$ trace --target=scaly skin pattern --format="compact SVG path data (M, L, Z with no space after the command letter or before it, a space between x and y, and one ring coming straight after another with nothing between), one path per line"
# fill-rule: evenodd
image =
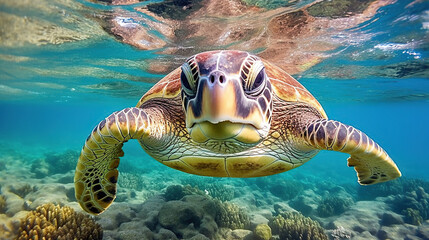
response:
M249 147L244 151L231 153L212 150L210 140L202 143L198 143L192 140L185 126L184 116L178 101L169 101L165 99L159 98L147 101L145 105L149 107L158 106L167 123L173 123L164 128L168 131L162 134L162 138L155 140L151 138L140 140L142 146L153 158L166 165L178 170L198 175L226 177L251 177L272 175L292 169L301 165L313 157L319 151L315 149L304 149L306 144L300 137L297 126L306 124L322 116L318 111L304 103L286 103L278 98L274 99L276 107L273 112L273 122L267 137L257 145Z
M351 126L332 120L321 119L310 123L302 128L302 138L306 140L310 145L318 149L324 150L324 149L347 153L352 156L348 159L348 166L354 167L358 175L358 179L359 183L365 185L383 182L399 177L401 173L387 153L376 143L364 133Z
M118 177L118 173L119 157L124 155L122 148L123 144L131 139L139 139L156 136L158 133L163 131L165 125L161 119L161 124L154 122L149 119L150 114L157 114L149 109L145 111L139 108L128 108L114 113L99 123L88 137L82 150L78 162L74 179L75 185L75 192L76 198L84 210L93 214L98 214L104 211L114 201L116 194L116 185Z

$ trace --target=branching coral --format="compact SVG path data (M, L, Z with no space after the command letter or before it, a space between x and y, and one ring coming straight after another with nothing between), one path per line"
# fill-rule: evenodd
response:
M317 208L318 215L321 217L329 217L334 215L338 215L342 213L348 209L354 202L353 199L346 197L333 196L329 196L325 198L324 198Z
M266 224L260 224L256 226L254 230L254 239L257 240L270 240L272 236L271 228Z
M287 240L328 240L328 236L324 233L324 229L320 225L319 223L297 212L283 212L270 221L269 225L272 229L273 233L279 234L280 239Z
M207 191L210 196L212 196L212 197L222 201L229 201L233 199L234 197L234 190L232 187L219 184L210 184L204 189L200 189Z
M226 202L222 202L218 200L215 201L217 208L217 212L216 221L219 227L224 227L234 229L245 229L249 228L250 224L250 219L246 212L241 208L234 204Z
M144 183L142 180L142 179L141 175L133 173L129 173L125 172L124 173L120 173L118 179L118 184L122 187L123 187L136 190L138 191L142 191L144 187Z
M423 219L421 215L420 214L419 210L417 210L412 208L408 208L402 211L402 212L405 217L405 221L408 223L415 225L420 225L423 221Z
M195 187L201 190L202 191L206 192L212 197L219 200L224 201L229 201L233 199L235 194L234 193L234 188L230 186L222 184L215 182L214 183L207 180L205 181L196 181L192 178L186 178L182 180L182 184L185 185L189 185L193 187Z
M0 195L0 214L5 212L6 208L6 200L3 195Z
M48 164L49 172L50 174L65 173L71 170L75 169L79 156L79 152L71 150L69 150L61 154L50 153L46 154L45 160L49 165Z
M76 213L71 207L62 207L49 203L37 207L35 211L31 211L21 222L17 239L19 240L32 239L44 239L48 240L61 239L102 239L103 232L99 224L96 223L93 219L86 215L81 213Z

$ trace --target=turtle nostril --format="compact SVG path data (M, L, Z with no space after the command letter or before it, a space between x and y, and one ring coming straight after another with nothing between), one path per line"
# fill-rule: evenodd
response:
M225 77L224 73L223 73L219 71L211 72L208 78L208 82L211 84L222 84L222 85L226 83L227 81L226 77Z

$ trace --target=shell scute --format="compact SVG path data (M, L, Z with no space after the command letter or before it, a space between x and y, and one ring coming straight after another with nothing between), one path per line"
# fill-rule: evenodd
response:
M163 78L150 89L147 93L143 95L139 102L138 101L137 107L140 107L142 104L150 99L158 97L165 98L173 98L180 94L181 87L180 76L181 72L181 68L179 67Z
M265 60L263 60L266 70L266 72L271 81L273 88L273 92L281 99L285 101L294 102L303 102L308 104L315 108L326 118L328 117L320 104L308 90L290 75L280 68L270 63Z

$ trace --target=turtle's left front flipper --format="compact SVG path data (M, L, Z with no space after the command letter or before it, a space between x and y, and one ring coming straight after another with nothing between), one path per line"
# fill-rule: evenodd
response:
M74 179L75 185L75 195L77 200L83 209L92 214L99 214L110 206L116 196L116 185L118 177L118 173L119 157L124 155L122 148L123 144L131 139L141 139L149 134L149 130L155 123L150 121L146 110L139 108L126 108L126 109L113 113L97 125L88 137L82 150L77 165Z
M402 175L396 165L384 150L364 133L351 126L346 125L336 121L324 119L319 119L309 124L303 129L302 136L312 147L323 150L332 150L347 153L351 155L348 159L348 166L354 167L357 173L359 183L363 185L373 184L390 180L397 178Z

